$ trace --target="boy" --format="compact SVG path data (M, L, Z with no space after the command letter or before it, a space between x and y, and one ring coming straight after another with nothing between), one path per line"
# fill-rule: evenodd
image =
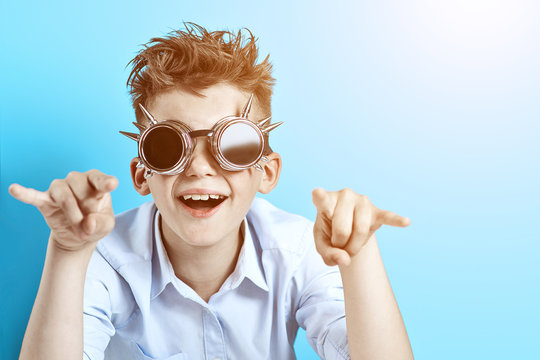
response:
M114 218L110 193L117 185L117 180L94 169L85 173L72 172L63 180L54 180L46 193L13 184L9 192L18 199L39 208L51 230L42 279L21 350L21 359L170 359L294 359L293 343L299 325L306 329L309 342L322 359L411 359L412 354L403 322L390 288L373 234L381 225L408 226L409 219L374 207L367 198L347 189L337 192L313 190L313 201L318 211L315 224L282 211L255 196L257 192L268 193L277 185L282 159L268 145L268 133L277 126L269 121L273 80L268 57L257 65L257 48L252 34L245 43L241 33L210 32L192 23L183 31L178 31L165 38L154 39L132 60L133 70L128 80L140 134L123 133L138 142L139 156L130 161L134 188L142 195L152 194L154 200Z

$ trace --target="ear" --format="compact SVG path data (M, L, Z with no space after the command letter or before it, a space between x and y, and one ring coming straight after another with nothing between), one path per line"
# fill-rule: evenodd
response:
M140 159L136 157L131 160L130 167L131 175L134 187L136 191L140 194L144 196L150 194L150 189L148 185L147 179L144 178L145 168L137 168L137 165Z
M274 152L268 155L266 155L268 162L260 163L264 171L259 187L258 191L264 194L271 192L276 186L278 182L281 170L282 165L281 156L277 153Z

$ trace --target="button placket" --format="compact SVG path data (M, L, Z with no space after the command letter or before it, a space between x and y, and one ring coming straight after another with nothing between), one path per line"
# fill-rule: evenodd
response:
M207 359L226 359L224 338L223 334L223 330L217 316L213 313L211 309L205 307L202 313L205 349Z

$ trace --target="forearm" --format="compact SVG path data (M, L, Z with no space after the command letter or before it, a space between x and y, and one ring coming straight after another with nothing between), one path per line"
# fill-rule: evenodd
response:
M413 359L412 352L406 330L383 265L375 237L373 235L360 252L353 257L349 266L339 266L344 286L346 318L349 348L352 360L365 359L373 360L378 359Z
M64 251L55 247L51 238L48 247L41 281L34 305L26 331L21 350L20 359L81 359L83 354L83 305L84 285L87 267L95 246L79 251Z

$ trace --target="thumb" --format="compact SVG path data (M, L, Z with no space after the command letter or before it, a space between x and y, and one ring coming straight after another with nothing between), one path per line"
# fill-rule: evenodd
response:
M82 223L82 229L88 236L93 237L101 238L111 232L114 226L115 222L114 214L108 213L92 213L87 215L84 219Z
M347 266L351 263L351 258L348 252L347 251L337 248L332 247L328 248L326 253L324 257L323 255L323 260L329 265L336 265L343 266L341 265ZM328 261L327 263L327 259L329 259Z
M318 228L316 222L314 229L314 235L316 248L318 252L321 256L325 264L329 266L340 265L349 265L351 260L349 254L345 250L338 248L333 247L328 236L325 235L323 230L319 226Z

